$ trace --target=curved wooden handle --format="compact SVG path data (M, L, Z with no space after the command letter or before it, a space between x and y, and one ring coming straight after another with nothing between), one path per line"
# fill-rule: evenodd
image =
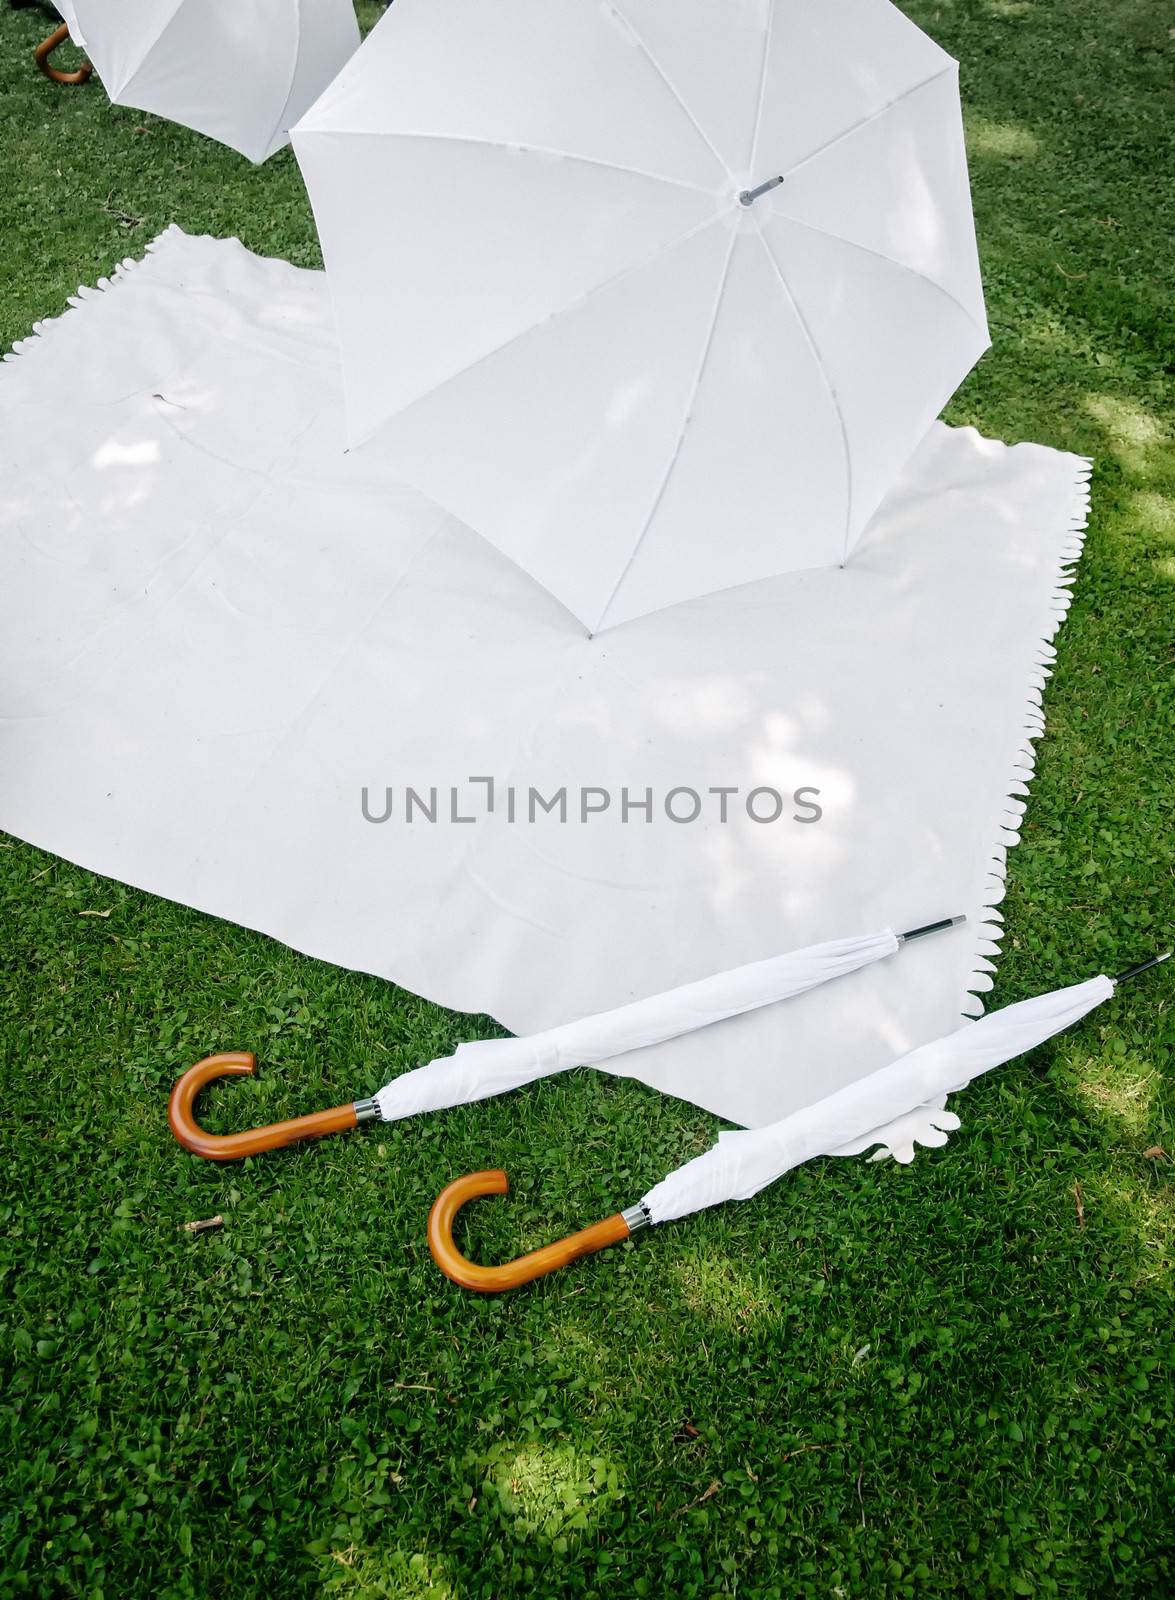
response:
M430 1210L427 1233L430 1252L441 1271L460 1286L479 1293L494 1293L512 1289L545 1275L585 1255L593 1253L628 1237L631 1229L619 1212L585 1229L503 1265L488 1268L471 1262L459 1252L452 1239L453 1222L460 1207L475 1197L508 1193L509 1185L506 1173L500 1169L488 1169L458 1178L443 1189Z
M230 1135L207 1134L196 1121L193 1110L195 1099L206 1084L225 1075L251 1075L255 1069L255 1056L248 1052L229 1052L205 1058L188 1069L174 1085L169 1099L168 1120L174 1136L184 1148L206 1159L218 1161L229 1161L332 1133L350 1130L358 1123L355 1104L351 1103L320 1112Z
M51 66L49 56L69 37L68 27L63 24L36 47L34 54L37 65L44 75L56 83L67 85L77 85L85 82L91 76L92 66L88 61L83 61L76 70L64 71Z

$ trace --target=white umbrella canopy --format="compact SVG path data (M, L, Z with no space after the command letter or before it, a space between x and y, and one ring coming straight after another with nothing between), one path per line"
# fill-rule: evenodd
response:
M884 0L402 0L397 3L291 134L318 222L337 318L351 445L374 439L399 473L485 536L547 588L593 631L683 600L785 571L843 563L899 469L988 341L970 203L955 62Z
M138 0L63 0L58 6L76 43L85 48L112 102L163 116L205 134L259 163L288 143L288 128L313 102L358 47L360 37L352 0Z

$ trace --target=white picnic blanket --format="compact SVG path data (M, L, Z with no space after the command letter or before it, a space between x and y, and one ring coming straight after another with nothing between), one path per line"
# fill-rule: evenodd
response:
M1041 723L1041 693L1088 512L1087 461L936 424L844 568L783 576L688 603L589 638L567 611L477 535L389 477L375 453L344 453L339 369L324 276L174 229L22 344L0 374L0 827L96 871L260 930L316 957L381 975L449 1007L491 1014L516 1033L533 1031L799 946L966 912L969 923L801 997L617 1059L614 1068L749 1126L779 1118L952 1028L990 982L1007 848L1014 843Z

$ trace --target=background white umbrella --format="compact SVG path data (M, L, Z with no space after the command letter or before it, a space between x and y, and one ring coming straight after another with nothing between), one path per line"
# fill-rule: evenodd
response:
M62 24L40 43L34 53L34 58L41 71L54 82L65 85L77 85L87 82L92 71L91 63L84 60L72 69L64 69L54 66L51 59L57 48L69 38L78 46L84 48L84 42L77 24L73 0L54 0L54 6L62 18Z
M914 446L988 342L971 212L954 61L885 0L399 0L291 135L313 203L336 311L352 445L376 437L395 469L518 561L593 630L707 592L789 570L842 563Z
M254 162L261 162L288 142L288 128L318 96L360 44L353 0L62 0L58 5L75 43L85 49L112 102L154 113L196 130L234 148Z

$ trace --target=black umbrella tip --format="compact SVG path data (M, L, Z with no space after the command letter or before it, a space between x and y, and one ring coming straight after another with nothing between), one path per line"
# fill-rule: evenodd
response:
M911 929L897 935L900 944L960 925L966 922L968 918L963 914L958 914L953 916Z
M1115 984L1119 984L1143 973L1161 964L1171 958L1173 951L1169 950L1136 965L1115 976L1111 981Z

